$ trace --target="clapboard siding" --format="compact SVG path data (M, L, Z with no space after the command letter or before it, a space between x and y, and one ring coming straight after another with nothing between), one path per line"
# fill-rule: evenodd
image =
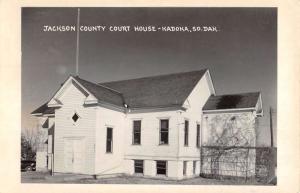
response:
M54 161L54 172L65 172L64 159L64 139L68 138L72 138L76 137L83 138L85 142L85 148L86 150L84 154L85 159L84 170L82 173L89 174L94 174L95 156L95 151L94 147L95 143L95 137L96 115L97 110L96 107L84 107L83 104L86 97L83 93L76 88L72 83L66 90L60 99L63 104L63 106L55 111L55 128ZM74 115L75 111L80 117L76 123L72 120L73 114Z
M189 125L188 146L184 146L184 124L181 124L181 126L179 129L179 144L180 142L179 149L179 155L182 159L186 159L190 157L192 160L193 158L191 157L197 157L200 161L200 150L196 145L196 128L197 124L200 124L200 128L202 127L201 123L202 117L202 109L207 100L213 93L212 93L210 88L209 87L209 81L208 72L206 72L205 76L202 77L189 96L186 101L186 104L189 106L187 110L181 114L181 123L184 123L185 118L189 121Z
M125 155L128 160L133 158L137 159L141 158L154 159L176 159L178 151L178 123L179 111L164 111L162 112L154 112L144 113L128 114L126 124L126 130L125 143L126 151ZM169 145L159 145L160 127L160 119L169 119ZM141 122L141 145L132 145L133 133L133 121L140 118Z
M97 109L97 117L96 136L96 140L95 167L96 174L106 174L123 173L124 148L124 139L125 123L124 125L126 115L124 113L112 110L98 106ZM113 128L113 144L112 153L106 153L106 145L107 127Z

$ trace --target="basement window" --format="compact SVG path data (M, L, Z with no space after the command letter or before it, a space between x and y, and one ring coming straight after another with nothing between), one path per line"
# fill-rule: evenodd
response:
M76 121L80 118L79 117L77 113L74 113L73 117L72 115L72 119L74 122L78 122Z
M196 172L196 167L197 161L193 161L193 173L195 176Z
M187 161L183 161L183 175L186 176L187 165Z
M156 161L157 176L158 175L165 175L166 177L167 171L167 161Z
M134 173L139 174L143 174L143 169L144 165L143 160L134 160Z

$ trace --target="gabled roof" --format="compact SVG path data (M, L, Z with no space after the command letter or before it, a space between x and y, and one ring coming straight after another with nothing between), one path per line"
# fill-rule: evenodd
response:
M203 110L214 110L233 109L240 109L251 108L255 108L260 99L260 93L258 92L254 92L252 93L246 93L236 94L226 95L210 96L203 108Z
M102 101L111 104L121 107L123 107L124 103L124 100L122 94L119 92L103 86L87 81L80 78L76 76L77 77L74 77L79 83L91 93L100 101Z
M205 68L204 70L172 74L155 76L135 79L126 80L110 82L101 83L98 85L103 85L112 89L116 90L122 94L124 98L126 104L131 108L142 108L159 107L163 107L182 106L184 102L207 70Z
M100 102L111 104L123 108L125 103L130 109L149 108L177 107L181 107L196 85L208 69L203 69L203 70L163 75L141 78L127 80L108 82L96 84L82 79L76 76L70 76L75 80L90 93ZM46 103L31 113L33 114L49 112L54 112L54 107L47 107L47 103Z
M51 107L49 107L47 106L48 102L46 102L46 103L42 105L35 110L30 114L35 115L51 114L54 114L55 108Z

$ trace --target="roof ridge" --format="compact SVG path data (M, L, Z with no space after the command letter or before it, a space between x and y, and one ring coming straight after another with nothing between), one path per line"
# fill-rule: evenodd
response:
M124 81L136 80L141 79L146 79L150 78L163 77L165 76L176 75L189 73L196 72L204 72L208 70L208 68L203 68L205 69L191 71L179 72L168 74L162 74L158 75L150 76L135 78L128 79L118 80L106 82L103 82L97 83L98 85L103 84L112 83Z
M116 90L109 87L103 85L99 83L93 83L96 84L98 86L100 86L115 92L121 95L124 95L122 93Z
M120 92L116 90L109 87L105 86L104 85L95 83L81 78L77 76L73 78L78 79L79 79L84 81L95 85L96 86L102 87L109 90L117 93L118 94L123 96L124 95Z

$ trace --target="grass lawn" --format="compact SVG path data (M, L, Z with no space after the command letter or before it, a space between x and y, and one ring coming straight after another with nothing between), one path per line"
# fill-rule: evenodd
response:
M269 185L251 181L246 182L245 180L222 180L210 179L199 177L191 179L176 181L172 180L150 179L146 178L129 176L115 177L99 179L84 178L70 179L67 180L62 177L56 176L50 178L50 173L46 172L21 172L21 182L24 183L65 183L88 184L163 184L186 185Z

